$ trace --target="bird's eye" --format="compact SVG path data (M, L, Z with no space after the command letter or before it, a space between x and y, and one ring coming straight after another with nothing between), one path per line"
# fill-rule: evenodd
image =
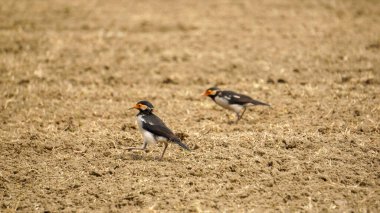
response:
M145 110L149 107L143 104L141 104L140 107L142 110Z

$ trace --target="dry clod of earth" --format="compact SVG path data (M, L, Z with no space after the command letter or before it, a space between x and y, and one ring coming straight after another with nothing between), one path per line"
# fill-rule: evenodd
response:
M380 212L380 57L380 0L344 0L286 1L280 0L166 1L148 0L144 1L114 0L103 1L65 0L38 1L22 0L1 0L0 9L0 212L58 212L81 211L145 212L158 210L164 212L261 212L265 211L304 212ZM142 145L141 136L135 123L135 111L126 110L141 99L152 101L156 109L156 113L193 150L188 153L173 145L169 147L163 161L156 160L163 147L149 146L147 152L125 151L125 147ZM248 110L239 124L227 124L235 115L200 97L204 90L214 85L239 92L270 103L273 108L255 107Z

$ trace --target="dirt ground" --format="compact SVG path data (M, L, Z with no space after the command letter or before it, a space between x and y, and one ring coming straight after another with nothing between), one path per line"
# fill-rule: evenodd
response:
M260 212L265 211L298 212L375 212L380 210L380 1L374 0L318 0L314 1L292 0L243 1L239 0L217 1L153 0L131 1L2 0L0 9L0 212L30 212L93 211L134 212L138 211L191 212ZM127 109L142 99L150 100L155 106L157 114L176 132L193 151L187 152L174 145L170 145L163 161L157 161L163 146L149 146L149 152L130 151L124 152L125 147L142 145L142 139L135 122L136 111ZM257 99L271 104L274 108L262 107L249 108L240 124L228 124L235 116L200 95L206 88L214 85L247 94Z

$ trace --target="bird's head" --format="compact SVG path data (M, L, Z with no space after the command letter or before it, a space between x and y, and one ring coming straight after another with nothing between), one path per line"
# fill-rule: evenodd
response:
M152 112L154 108L154 107L149 101L143 100L138 102L131 108L129 109L137 109L141 112Z
M214 97L215 97L220 90L220 89L216 87L212 87L208 89L203 93L203 96Z

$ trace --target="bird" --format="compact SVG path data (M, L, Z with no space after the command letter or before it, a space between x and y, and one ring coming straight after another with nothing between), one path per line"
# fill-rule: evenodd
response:
M224 108L235 112L237 117L235 123L238 123L240 119L241 119L245 112L247 107L257 105L270 106L269 104L256 100L255 100L248 96L231 91L226 90L222 90L217 87L211 87L206 90L203 94L203 96L207 96L211 98L215 103L223 107Z
M169 143L174 143L178 145L189 152L190 150L188 146L181 142L181 139L176 136L166 125L160 118L153 113L154 108L153 104L145 100L143 100L138 102L132 107L129 109L135 109L139 110L138 114L136 115L137 119L137 123L140 131L143 137L143 145L140 147L129 147L125 150L145 150L148 144L155 144L158 142L164 142L164 148L159 160L162 160Z

